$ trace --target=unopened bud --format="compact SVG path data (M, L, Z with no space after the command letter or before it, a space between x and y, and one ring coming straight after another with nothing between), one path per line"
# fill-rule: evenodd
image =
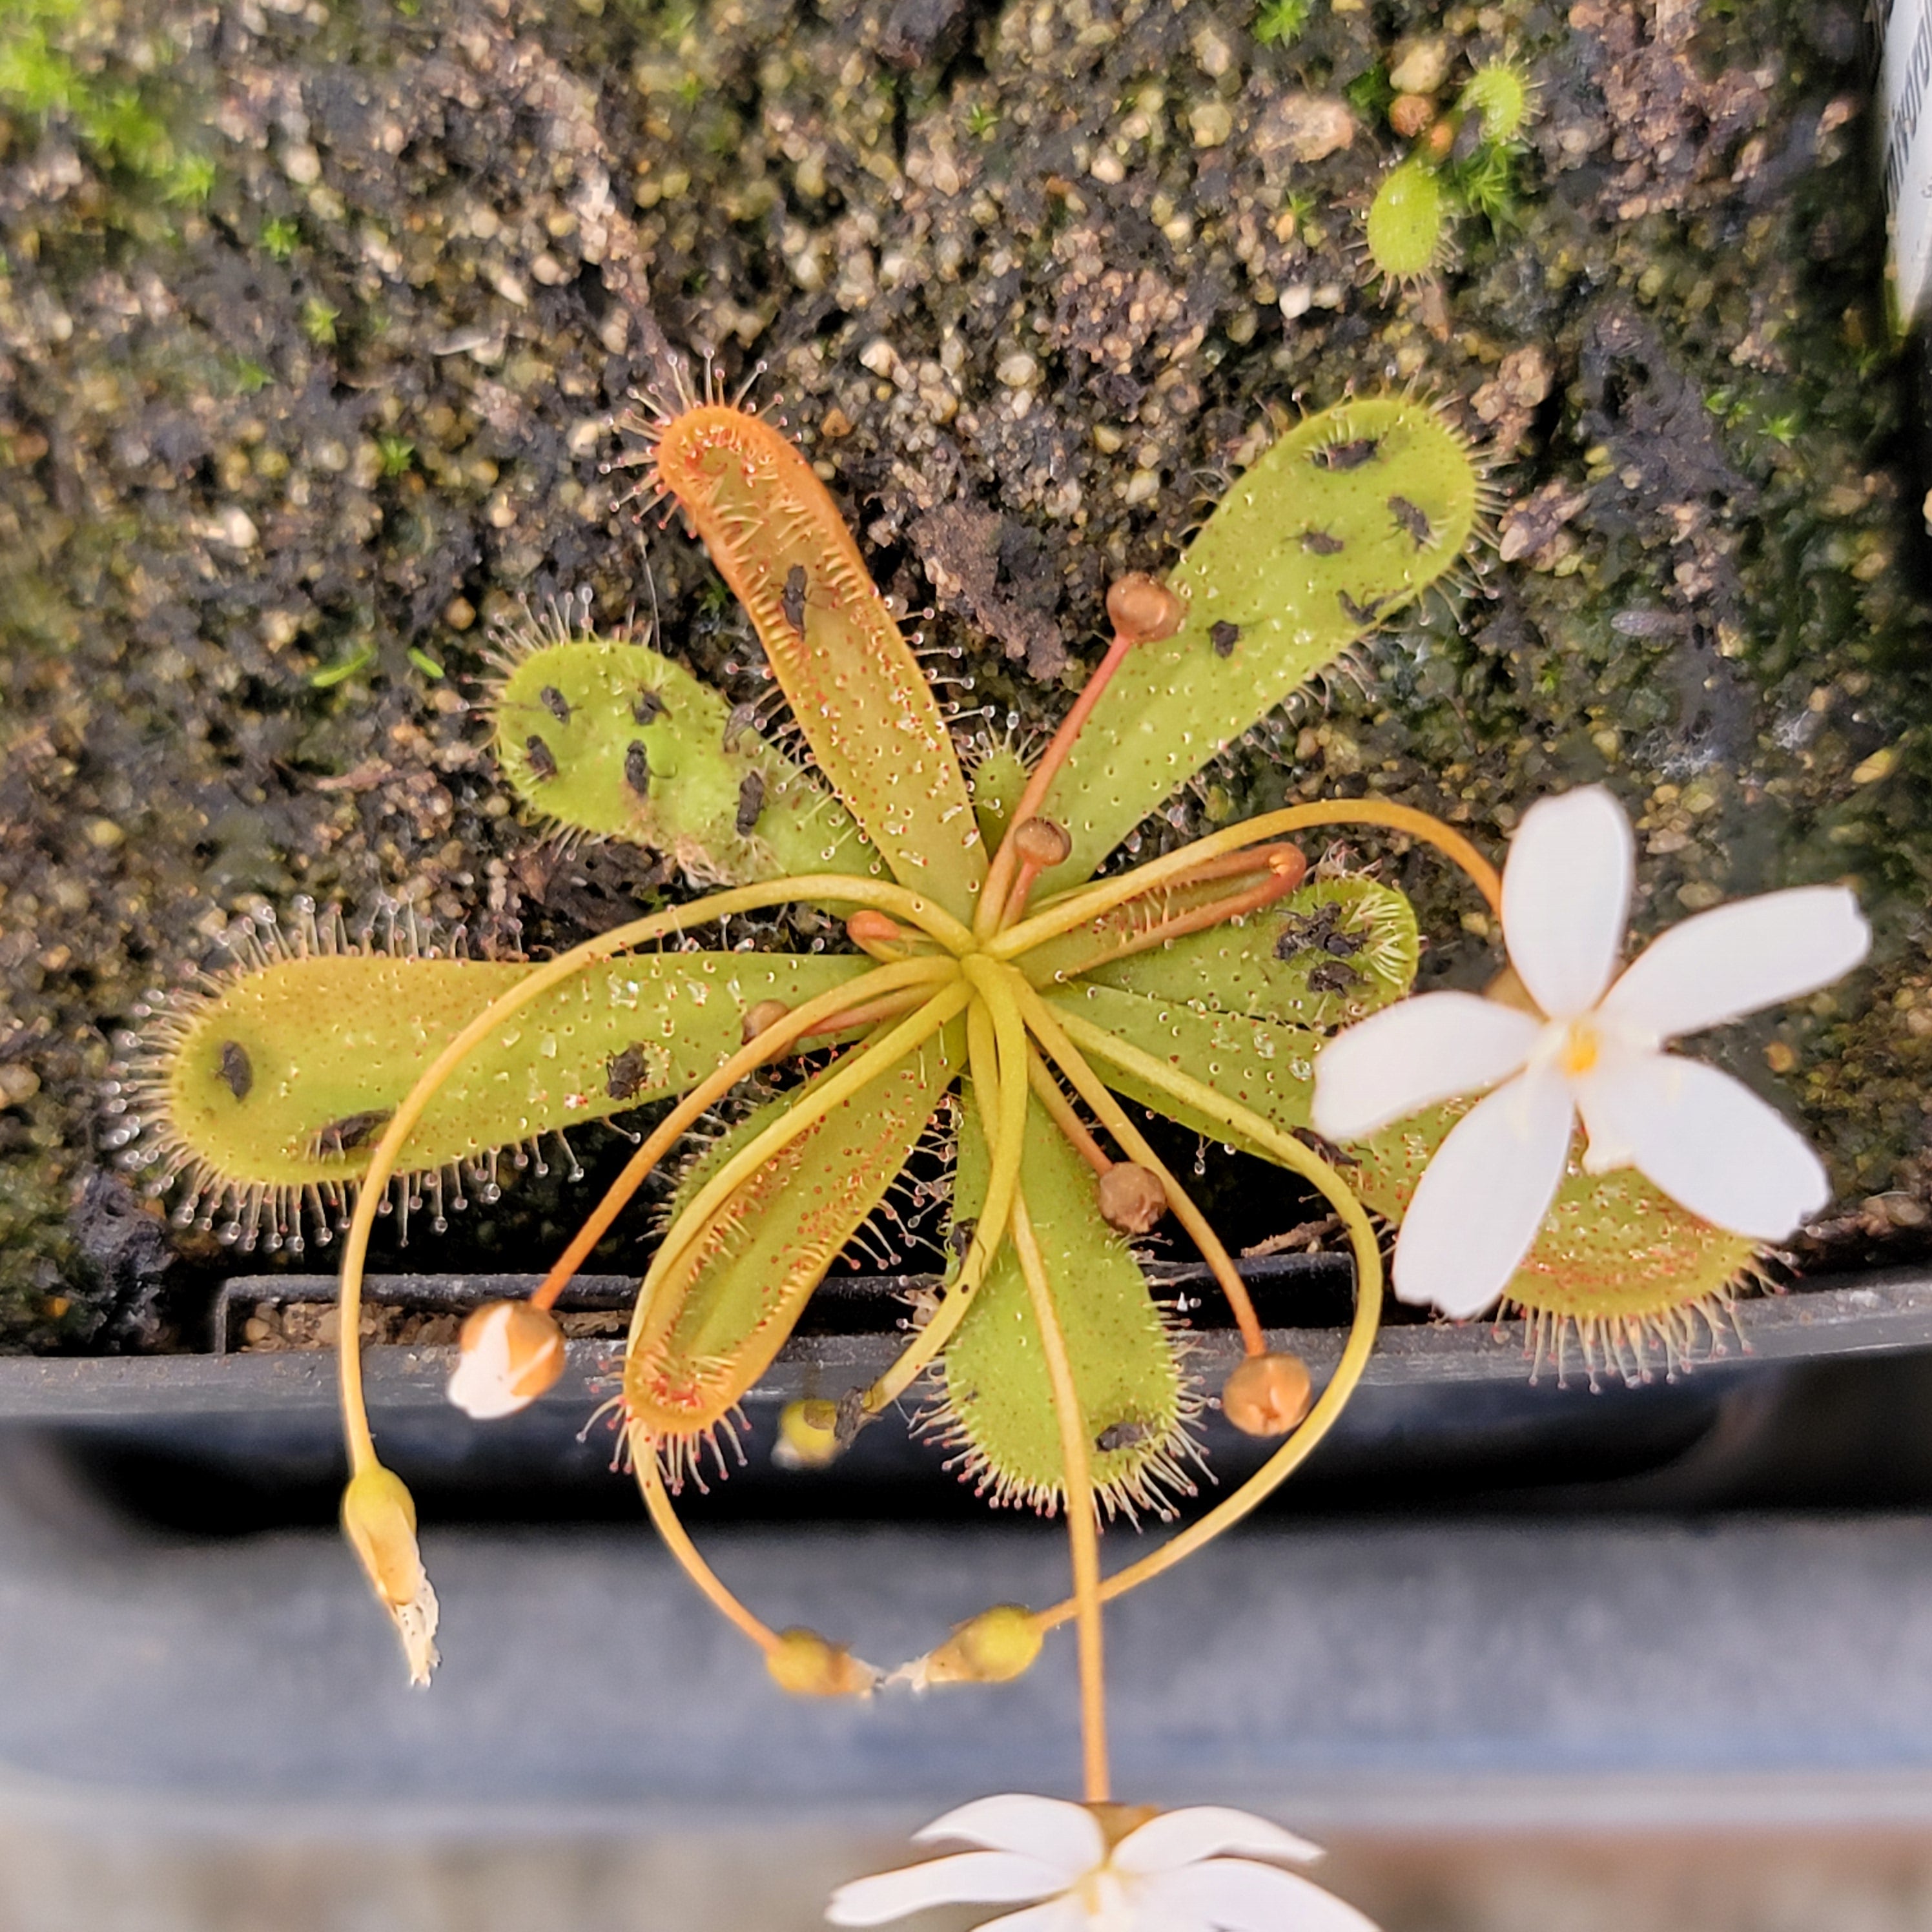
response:
M438 1604L422 1562L416 1534L416 1518L413 1501L406 1486L391 1471L376 1464L355 1475L344 1491L341 1507L341 1525L373 1588L398 1629L413 1684L426 1685L438 1658L434 1640L438 1619Z
M838 1436L838 1405L824 1399L806 1399L788 1402L781 1412L772 1460L779 1467L789 1470L818 1468L830 1466L842 1448Z
M460 1358L446 1388L449 1401L476 1420L494 1420L518 1412L554 1384L566 1366L564 1336L554 1315L526 1301L502 1300L478 1308L466 1318L459 1334Z
M1151 642L1171 636L1179 629L1186 616L1186 606L1177 594L1153 578L1142 573L1132 573L1115 581L1108 590L1106 608L1118 636L1134 643Z
M791 1009L787 1003L775 998L756 1002L745 1013L741 1030L741 1042L746 1045L788 1014Z
M949 1639L924 1658L918 1675L923 1684L1004 1682L1020 1676L1030 1667L1041 1651L1044 1636L1036 1616L1022 1605L1004 1604L993 1606L957 1626Z
M765 1659L770 1676L782 1688L794 1695L815 1696L868 1696L878 1682L878 1673L870 1666L852 1657L848 1650L806 1628L794 1628L782 1633Z
M902 928L887 914L868 908L854 913L846 920L847 933L857 946L877 956L884 950L903 945L908 936Z
M1102 1216L1113 1228L1132 1235L1150 1232L1166 1213L1169 1202L1161 1179L1149 1168L1127 1161L1111 1166L1100 1176L1097 1184L1098 1202Z
M1052 820L1036 816L1028 818L1014 829L1012 834L1015 850L1021 859L1043 871L1063 863L1072 850L1072 841L1066 829Z
M1312 1383L1309 1370L1300 1358L1288 1352L1273 1352L1248 1357L1228 1376L1221 1394L1222 1408L1228 1420L1244 1432L1263 1438L1284 1435L1303 1420L1312 1404Z
M1439 163L1448 158L1454 146L1456 130L1452 118L1438 118L1429 125L1420 146L1430 160Z
M1412 140L1430 125L1435 117L1435 104L1429 97L1418 93L1396 95L1389 109L1390 123L1394 131L1403 140Z

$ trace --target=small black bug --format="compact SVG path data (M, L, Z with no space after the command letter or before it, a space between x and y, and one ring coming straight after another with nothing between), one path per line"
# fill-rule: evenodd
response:
M755 827L764 808L766 794L766 784L764 776L755 771L748 773L740 784L734 826L738 836L748 836Z
M1317 466L1331 471L1349 471L1360 466L1376 457L1379 446L1378 438L1363 438L1330 445L1315 452L1312 460Z
M567 724L572 717L572 707L568 700L557 687L547 685L541 688L538 695L543 706L559 722Z
M1346 591L1337 591L1338 600L1346 615L1354 622L1364 626L1373 623L1382 604L1388 600L1380 598L1372 598L1366 604L1358 604Z
M634 721L640 725L648 725L666 714L667 707L662 697L655 691L641 689L632 699L631 710Z
M1316 966L1308 974L1307 984L1311 992L1323 994L1344 994L1363 982L1364 976L1354 968L1339 959L1329 958Z
M320 1129L314 1137L318 1152L346 1154L361 1148L374 1138L392 1118L393 1109L376 1109L346 1115Z
M650 777L647 748L641 740L632 740L628 747L625 759L624 773L626 786L640 798L648 795Z
M542 738L532 733L526 738L526 750L532 777L542 782L554 778L558 775L558 768L555 758Z
M620 1101L628 1100L638 1093L645 1084L644 1059L640 1047L634 1045L609 1057L606 1063L606 1090L610 1098Z
M1410 500L1400 495L1391 495L1388 500L1388 507L1391 514L1419 548L1427 546L1433 542L1433 529L1426 514Z
M1240 626L1225 620L1215 622L1210 632L1210 642L1217 656L1225 659L1231 657L1242 634Z
M783 588L782 599L783 612L788 625L802 637L803 634L807 580L807 574L803 566L794 564L788 571Z
M1152 1432L1145 1424L1131 1419L1114 1423L1102 1430L1094 1440L1096 1450L1106 1453L1129 1448L1148 1440Z
M253 1087L252 1066L248 1054L238 1042L231 1040L222 1043L219 1070L220 1077L237 1101L244 1100Z
M1304 548L1314 554L1322 556L1330 556L1341 553L1345 547L1342 540L1325 531L1311 530L1303 535L1301 540Z

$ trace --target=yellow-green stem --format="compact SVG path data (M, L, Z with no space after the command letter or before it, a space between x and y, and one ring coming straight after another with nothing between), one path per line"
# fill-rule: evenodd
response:
M1108 1802L1112 1796L1106 1730L1102 1618L1097 1524L1088 1449L1090 1432L1056 1313L1052 1288L1030 1219L1022 1186L1015 1199L1012 1232L1018 1259L1028 1289L1053 1394L1060 1439L1064 1495L1077 1628L1085 1801L1090 1804Z
M700 1592L733 1624L767 1654L778 1646L778 1636L726 1587L700 1555L682 1525L664 1486L657 1460L655 1444L642 1438L632 1444L632 1457L642 1495L653 1522L668 1550Z
M974 977L974 962L968 960L962 968L982 996L968 1012L968 1048L975 1094L988 1144L989 1166L987 1194L958 1278L940 1306L889 1370L868 1390L863 1402L867 1414L877 1414L900 1396L945 1346L963 1318L1007 1231L1020 1172L1025 1129L1027 1084L1023 1072L1025 1033L1016 1005L997 968Z
M1246 1108L1085 1023L1070 1019L1067 1030L1099 1058L1108 1059L1196 1110L1206 1113L1312 1180L1341 1218L1350 1238L1356 1272L1356 1304L1353 1322L1340 1359L1325 1388L1305 1420L1255 1474L1221 1503L1150 1555L1108 1579L1101 1587L1103 1600L1112 1601L1184 1560L1251 1512L1312 1453L1332 1426L1356 1388L1373 1348L1381 1317L1384 1274L1376 1233L1360 1203L1339 1174L1310 1150ZM1077 1601L1070 1600L1039 1614L1042 1628L1053 1628L1077 1614Z

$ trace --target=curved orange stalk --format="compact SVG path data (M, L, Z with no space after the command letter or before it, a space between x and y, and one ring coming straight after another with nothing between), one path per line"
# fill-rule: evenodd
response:
M1201 862L1298 830L1319 826L1370 825L1405 832L1438 848L1474 882L1494 913L1501 914L1501 875L1467 838L1431 814L1389 802L1364 800L1289 808L1263 814L1202 839L1136 869L1066 895L1044 910L984 942L983 950L998 959L1012 960L1036 946L1156 887L1181 881Z

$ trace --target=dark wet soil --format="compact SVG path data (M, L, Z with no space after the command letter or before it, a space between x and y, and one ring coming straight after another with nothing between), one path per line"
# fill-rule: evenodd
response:
M584 588L600 622L656 608L670 646L740 697L751 694L749 631L693 544L622 509L610 417L676 347L761 379L847 507L880 581L963 651L954 697L997 730L1053 718L1096 655L1101 588L1123 568L1157 568L1280 412L1390 385L1419 385L1487 442L1507 512L1469 581L1380 640L1366 689L1341 678L1190 797L1196 824L1324 793L1375 791L1444 811L1493 843L1543 790L1602 778L1640 815L1643 927L1768 886L1853 878L1879 928L1873 965L1844 986L1726 1036L1715 1055L1804 1118L1834 1166L1842 1208L1804 1251L1818 1265L1914 1252L1931 1212L1932 974L1924 948L1932 842L1916 402L1882 329L1880 218L1856 8L1613 0L1439 8L1318 0L1298 40L1262 45L1250 0L848 0L194 5L24 0L0 16L0 1336L28 1348L192 1346L221 1250L167 1227L117 1168L98 1090L145 989L208 959L231 919L302 893L364 909L386 894L493 945L566 943L661 890L649 861L608 851L561 862L507 808L472 715L490 621ZM1387 70L1436 31L1446 104L1474 61L1509 52L1539 90L1512 206L1460 220L1442 275L1388 296L1362 258L1360 214L1394 158ZM474 1264L544 1243L576 1200L553 1178L471 1218L446 1252ZM1420 865L1404 867L1445 973L1483 936L1463 903Z

